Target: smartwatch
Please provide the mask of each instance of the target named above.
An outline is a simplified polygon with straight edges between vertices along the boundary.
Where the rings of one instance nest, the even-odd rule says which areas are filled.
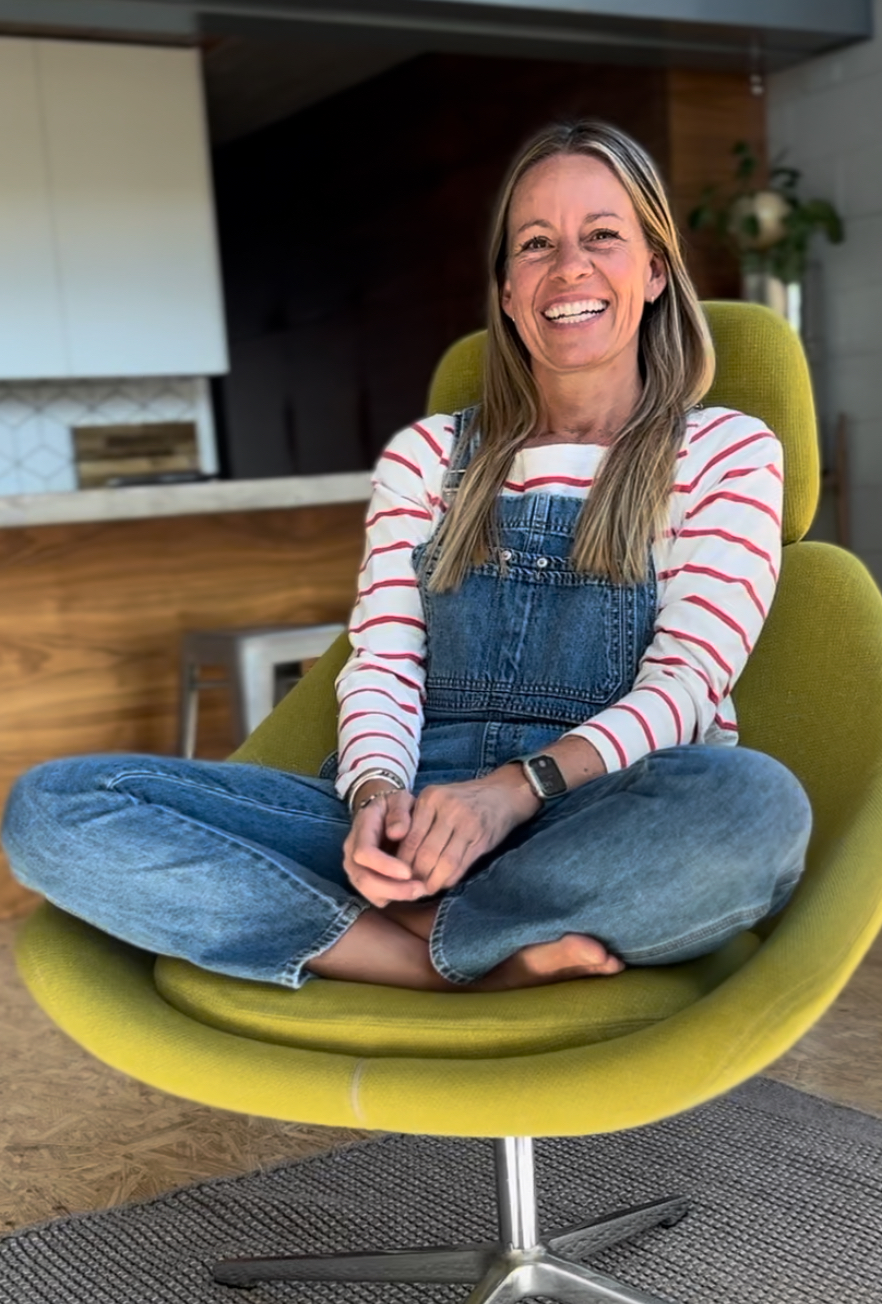
[[[566,781],[553,757],[545,753],[519,758],[519,761],[534,792],[544,802],[563,796],[568,792]]]

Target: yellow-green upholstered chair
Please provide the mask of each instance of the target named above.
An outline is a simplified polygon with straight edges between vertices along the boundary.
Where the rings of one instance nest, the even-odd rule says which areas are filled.
[[[689,1109],[740,1084],[786,1051],[830,1004],[861,960],[882,921],[882,598],[864,566],[850,553],[825,544],[800,542],[814,515],[818,491],[817,430],[801,344],[786,323],[762,307],[712,302],[706,308],[718,350],[718,376],[707,402],[739,407],[766,420],[785,446],[784,560],[781,583],[767,624],[735,692],[743,743],[776,756],[797,774],[810,793],[815,819],[807,872],[784,913],[714,954],[670,968],[627,970],[613,979],[572,981],[537,989],[487,994],[418,992],[316,979],[299,992],[205,973],[182,961],[146,955],[45,904],[29,919],[19,939],[18,962],[25,981],[42,1008],[77,1041],[114,1067],[159,1088],[206,1104],[287,1120],[385,1130],[495,1138],[501,1239],[497,1245],[305,1259],[231,1261],[215,1268],[219,1280],[242,1285],[267,1277],[476,1282],[471,1302],[513,1300],[538,1293],[554,1299],[646,1303],[654,1298],[616,1283],[579,1261],[646,1226],[676,1220],[687,1206],[678,1198],[541,1237],[536,1225],[530,1136],[606,1133],[643,1125]],[[342,637],[236,754],[237,759],[314,773],[335,744],[334,677],[349,652]],[[476,399],[483,344],[480,334],[459,343],[444,358],[432,385],[430,408],[449,412]]]

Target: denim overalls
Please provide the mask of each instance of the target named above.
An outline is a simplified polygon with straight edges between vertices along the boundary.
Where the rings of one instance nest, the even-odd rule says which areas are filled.
[[[49,762],[19,779],[6,808],[3,841],[16,876],[68,911],[136,945],[228,974],[298,987],[311,976],[305,965],[335,942],[369,905],[351,888],[341,865],[349,815],[333,789],[334,756],[316,779],[255,766],[150,756],[115,755]],[[526,945],[578,932],[596,937],[629,965],[673,963],[710,951],[786,902],[802,870],[812,820],[808,799],[795,777],[772,757],[740,747],[685,745],[655,751],[624,770],[601,776],[548,805],[481,860],[441,899],[430,944],[434,968],[452,982],[468,984]],[[414,553],[427,624],[425,721],[415,793],[427,785],[474,779],[521,755],[538,750],[628,693],[652,633],[658,599],[653,569],[644,584],[622,585],[574,571],[568,559],[582,499],[527,493],[497,500],[501,552],[470,572],[454,595],[428,591],[424,544]],[[448,497],[477,445],[464,412],[456,417],[457,438],[444,492]]]

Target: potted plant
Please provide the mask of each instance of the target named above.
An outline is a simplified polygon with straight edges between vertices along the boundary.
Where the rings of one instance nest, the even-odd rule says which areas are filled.
[[[766,187],[756,188],[754,184],[759,164],[749,144],[742,141],[734,145],[736,190],[722,197],[717,186],[706,187],[698,206],[688,215],[691,229],[709,229],[735,250],[741,267],[744,298],[777,308],[798,331],[801,325],[801,288],[806,268],[809,243],[814,232],[821,230],[832,243],[840,243],[844,237],[842,219],[828,200],[802,200],[798,194],[799,170],[779,164],[772,168]]]

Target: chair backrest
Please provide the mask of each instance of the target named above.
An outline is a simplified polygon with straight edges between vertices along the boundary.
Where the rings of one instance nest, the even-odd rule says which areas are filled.
[[[882,598],[871,576],[854,555],[822,543],[798,543],[811,522],[819,494],[818,449],[810,383],[801,342],[786,322],[766,308],[738,303],[705,304],[718,355],[717,376],[706,403],[735,407],[762,418],[783,442],[785,453],[784,563],[775,601],[759,640],[733,693],[743,744],[778,757],[800,777],[811,797],[815,819],[813,849],[816,854],[846,831],[882,759]],[[336,713],[332,681],[349,654],[348,639],[343,635],[236,754],[236,758],[314,774],[335,745]],[[442,358],[431,384],[430,411],[455,411],[479,398],[485,332],[458,341]]]
[[[717,367],[714,383],[704,401],[706,406],[720,405],[744,411],[763,420],[784,445],[785,485],[783,536],[786,545],[804,537],[816,512],[820,485],[817,431],[810,377],[800,339],[784,319],[765,306],[736,302],[708,301],[703,306],[715,344]],[[431,412],[452,412],[474,403],[480,398],[486,332],[482,330],[458,340],[442,357],[431,380],[427,410]]]

